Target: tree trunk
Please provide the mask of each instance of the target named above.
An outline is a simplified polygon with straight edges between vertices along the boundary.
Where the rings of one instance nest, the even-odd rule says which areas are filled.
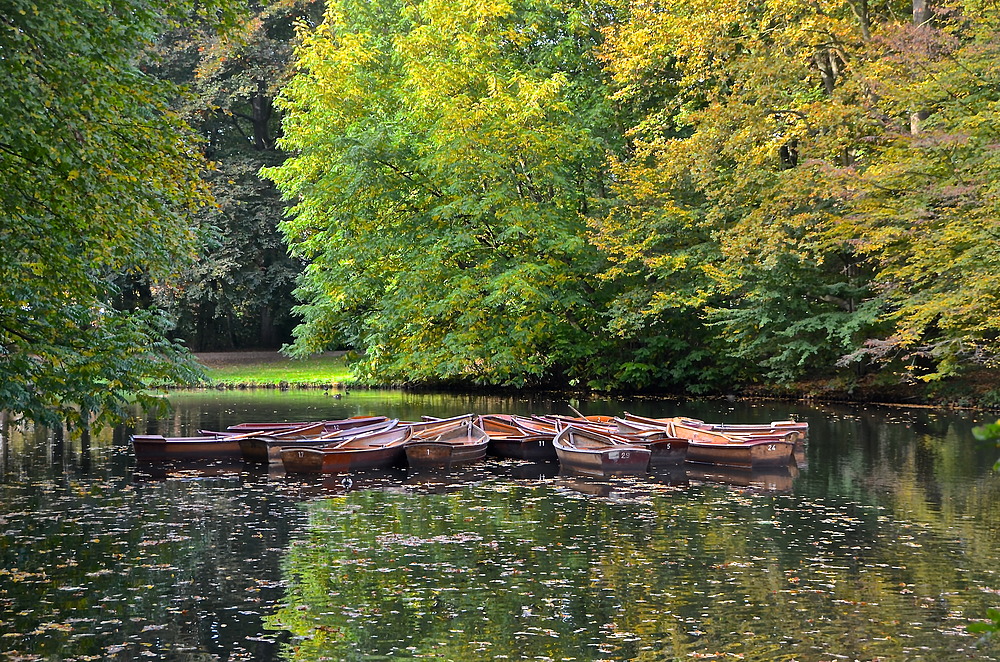
[[[276,336],[273,320],[272,310],[270,305],[264,305],[261,311],[260,320],[260,337],[259,341],[262,348],[272,348],[277,345]]]
[[[912,18],[915,31],[925,31],[929,29],[932,14],[927,0],[912,0]],[[910,126],[911,134],[915,135],[920,132],[922,124],[929,116],[929,111],[923,109],[912,112],[910,118]]]
[[[871,39],[871,21],[868,0],[856,0],[848,3],[858,19],[863,39],[867,44]]]
[[[270,134],[270,121],[273,109],[271,97],[267,93],[262,83],[257,92],[251,100],[254,147],[259,151],[274,149],[274,141]]]

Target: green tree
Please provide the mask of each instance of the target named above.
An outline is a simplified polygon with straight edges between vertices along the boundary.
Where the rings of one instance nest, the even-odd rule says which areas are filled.
[[[867,167],[852,175],[850,182],[856,194],[851,204],[858,248],[879,267],[874,279],[888,303],[893,332],[869,350],[902,361],[914,376],[932,380],[953,374],[969,363],[994,362],[1000,347],[1000,320],[995,313],[1000,305],[1000,257],[996,239],[998,230],[997,139],[998,73],[995,64],[1000,53],[996,40],[1000,15],[995,6],[973,0],[936,8],[929,21],[913,27],[904,17],[883,27],[877,58],[870,58],[858,76],[869,92],[869,115],[878,121],[878,141],[873,140]],[[927,11],[915,3],[914,16]]]
[[[978,2],[952,3],[948,9],[842,2],[689,3],[661,0],[628,4],[628,20],[610,29],[604,58],[616,81],[616,97],[642,110],[629,134],[635,148],[618,168],[628,175],[615,180],[623,207],[596,228],[596,242],[618,262],[645,276],[642,315],[657,320],[666,305],[703,313],[734,354],[757,363],[767,377],[787,379],[830,371],[838,363],[861,374],[880,361],[927,379],[951,374],[963,363],[997,354],[997,289],[995,150],[996,9]]]
[[[864,41],[869,18],[860,19],[851,4],[784,1],[752,4],[716,2],[694,4],[665,0],[652,3],[629,3],[629,19],[611,29],[603,57],[617,84],[616,97],[640,107],[639,119],[629,133],[635,148],[618,167],[629,176],[617,179],[622,210],[597,227],[596,241],[620,263],[633,265],[651,302],[641,314],[656,319],[668,308],[703,317],[711,334],[730,345],[723,355],[748,360],[771,378],[790,379],[830,367],[877,329],[879,307],[866,278],[871,269],[842,230],[846,189],[831,179],[829,171],[849,167],[856,158],[853,151],[868,127],[848,78],[848,65]]]
[[[303,267],[300,261],[289,256],[278,227],[285,207],[279,192],[258,174],[262,167],[279,165],[285,157],[275,144],[280,130],[280,119],[272,100],[289,75],[297,23],[308,24],[322,17],[318,1],[276,0],[272,2],[250,2],[242,12],[238,24],[222,35],[208,26],[189,23],[166,35],[156,48],[156,74],[184,86],[189,91],[181,100],[180,111],[204,138],[206,155],[215,165],[207,179],[216,203],[198,215],[204,236],[200,258],[185,271],[178,287],[158,290],[157,302],[170,312],[177,326],[175,333],[199,350],[278,346],[291,339],[294,282]]]
[[[606,206],[605,154],[617,146],[601,68],[593,55],[611,11],[604,5],[546,0],[477,3],[428,0],[410,5],[386,0],[375,3],[331,2],[324,23],[305,37],[298,64],[301,71],[285,89],[278,105],[285,113],[283,146],[295,153],[284,165],[265,171],[295,204],[283,228],[294,252],[309,263],[299,291],[304,319],[291,352],[306,354],[344,343],[364,351],[358,374],[379,382],[449,380],[521,385],[556,380],[600,381],[617,369],[616,348],[601,333],[609,292],[594,275],[602,269],[602,258],[586,239],[586,219]]]
[[[145,309],[117,310],[113,304],[122,294],[117,274],[146,272],[158,288],[194,253],[191,213],[207,199],[198,175],[202,164],[193,134],[167,103],[173,88],[144,73],[137,64],[144,48],[171,23],[185,18],[193,6],[187,3],[135,0],[54,2],[5,1],[0,16],[0,169],[5,184],[0,190],[0,229],[6,258],[0,268],[0,408],[40,421],[85,420],[92,414],[101,422],[120,414],[127,397],[157,380],[185,381],[195,374],[181,346],[164,340],[167,326],[159,314]],[[201,4],[201,11],[215,13],[216,5]]]

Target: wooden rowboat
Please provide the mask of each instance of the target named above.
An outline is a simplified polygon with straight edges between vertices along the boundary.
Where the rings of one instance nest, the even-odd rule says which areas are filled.
[[[785,465],[792,461],[798,431],[791,431],[766,435],[736,435],[689,425],[673,420],[652,419],[626,414],[623,421],[651,426],[660,426],[671,436],[687,439],[688,445],[686,460],[689,462],[733,466],[776,466]]]
[[[637,474],[646,472],[649,466],[651,451],[647,448],[624,443],[611,436],[592,429],[566,424],[556,435],[553,441],[561,467],[593,475],[605,475],[623,473]]]
[[[733,440],[727,443],[699,441],[689,441],[687,456],[687,462],[735,466],[752,467],[788,465],[792,460],[795,445],[794,442],[775,439],[760,439],[744,441]]]
[[[132,435],[132,445],[138,462],[209,460],[216,459],[239,460],[241,456],[239,441],[228,436],[220,437],[199,436],[195,437],[164,437],[160,435]]]
[[[550,422],[558,426],[571,425],[611,437],[618,442],[649,449],[651,454],[650,459],[650,467],[666,467],[683,463],[686,459],[688,444],[686,439],[669,434],[663,426],[651,426],[640,424],[625,424],[623,420],[615,417],[601,416],[571,417],[565,416],[542,416],[535,419]]]
[[[478,425],[485,431],[489,438],[488,451],[495,456],[537,462],[554,462],[558,460],[552,441],[555,433],[542,433],[530,431],[516,425],[509,417],[501,415],[483,415],[478,418]]]
[[[795,433],[794,441],[804,440],[808,432],[808,422],[790,420],[774,421],[762,424],[747,424],[709,423],[701,420],[688,417],[669,417],[667,418],[654,418],[646,420],[662,423],[674,423],[683,425],[688,427],[724,433],[735,436],[746,436],[750,437],[761,436],[784,435],[791,433]],[[634,415],[627,414],[628,418]]]
[[[244,422],[226,427],[228,432],[240,434],[248,432],[273,432],[315,424],[313,422],[290,423],[286,422]],[[367,426],[389,420],[387,416],[361,416],[339,419],[322,421],[323,431],[326,432]]]
[[[368,425],[327,431],[311,437],[291,436],[278,432],[264,433],[256,433],[251,436],[242,435],[239,442],[243,460],[251,463],[281,465],[281,449],[288,446],[321,448],[331,446],[350,437],[388,430],[398,426],[398,419],[386,420]]]
[[[471,417],[448,421],[436,421],[437,425],[417,424],[413,437],[406,445],[406,458],[410,466],[416,468],[448,468],[484,459],[488,448],[489,438],[485,431],[473,423]]]
[[[282,447],[279,452],[282,465],[287,473],[337,473],[387,468],[401,464],[405,456],[405,447],[413,432],[407,426],[395,426],[388,429],[352,436],[326,447],[300,446],[291,445]]]
[[[207,460],[225,459],[230,460],[239,460],[243,457],[239,442],[244,436],[257,435],[256,431],[242,435],[233,435],[229,434],[213,436],[204,435],[193,437],[165,437],[161,435],[133,435],[132,444],[137,460],[141,462]],[[275,434],[301,437],[315,435],[322,431],[322,423],[315,423],[274,432]]]
[[[630,443],[649,448],[652,454],[650,462],[652,467],[665,467],[683,463],[687,458],[689,443],[687,439],[671,434],[667,428],[661,425],[651,425],[616,417],[614,421],[617,434],[621,435]]]

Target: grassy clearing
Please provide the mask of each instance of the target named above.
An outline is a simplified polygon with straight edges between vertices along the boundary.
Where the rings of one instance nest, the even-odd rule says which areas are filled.
[[[220,352],[195,354],[198,361],[204,367],[213,385],[234,386],[323,386],[348,383],[353,380],[343,352],[332,352],[304,359],[292,359],[275,352]]]

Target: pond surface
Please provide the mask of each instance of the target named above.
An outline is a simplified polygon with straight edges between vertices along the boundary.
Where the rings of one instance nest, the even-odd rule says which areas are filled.
[[[1000,660],[1000,646],[967,633],[966,626],[1000,604],[1000,478],[990,470],[998,451],[973,441],[970,428],[996,417],[919,409],[811,407],[802,404],[515,398],[359,391],[335,397],[317,392],[254,392],[174,393],[172,416],[84,439],[6,425],[0,457],[0,660],[642,660]],[[419,473],[404,471],[307,479],[237,466],[137,467],[127,441],[132,432],[181,435],[249,420],[304,420],[375,414],[404,418],[469,412],[570,413],[569,404],[589,414],[687,415],[719,422],[763,422],[795,416],[810,423],[810,434],[792,467],[756,473],[690,465],[641,477],[602,479],[561,475],[557,466],[494,460],[453,472]]]

